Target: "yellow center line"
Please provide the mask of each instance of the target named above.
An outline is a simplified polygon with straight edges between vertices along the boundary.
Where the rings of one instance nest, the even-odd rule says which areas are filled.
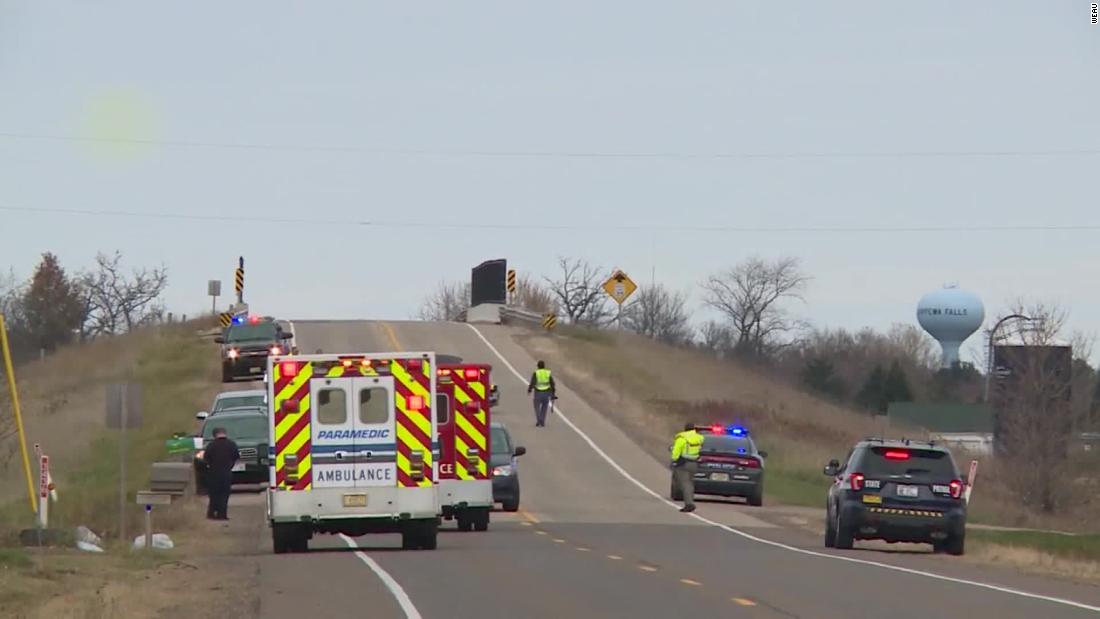
[[[735,597],[731,600],[741,606],[754,606],[757,604],[751,600],[746,598],[741,598]]]
[[[519,514],[529,522],[532,523],[537,524],[541,522],[538,518],[528,511],[524,509],[520,509]]]
[[[651,572],[656,572],[658,568],[654,567],[645,565],[640,565],[639,568],[644,571]]]
[[[607,555],[607,558],[613,560],[622,560],[622,557],[617,555],[611,554]]]
[[[702,583],[699,582],[691,579],[689,579],[683,578],[685,579],[680,579],[680,582],[687,585],[694,586],[702,586]]]

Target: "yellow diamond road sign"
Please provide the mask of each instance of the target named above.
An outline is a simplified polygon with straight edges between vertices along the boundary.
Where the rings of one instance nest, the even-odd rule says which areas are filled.
[[[603,285],[603,289],[620,305],[637,290],[637,286],[624,272],[617,270]]]

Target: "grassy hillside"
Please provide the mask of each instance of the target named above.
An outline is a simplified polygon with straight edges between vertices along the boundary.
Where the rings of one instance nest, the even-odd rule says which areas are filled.
[[[835,405],[733,361],[720,361],[706,353],[667,346],[630,333],[562,329],[560,335],[524,334],[517,339],[534,356],[547,360],[559,376],[623,428],[632,438],[655,457],[664,460],[671,436],[682,428],[682,423],[739,422],[750,427],[760,448],[768,452],[766,494],[770,502],[821,507],[829,480],[820,471],[829,458],[843,459],[853,442],[869,435],[926,439],[924,433],[909,427],[889,426],[883,417],[875,417]],[[997,480],[987,461],[981,469],[971,505],[971,521],[1016,526],[1073,530],[1088,528],[1087,502],[1056,516],[1028,512]],[[965,454],[955,454],[962,467],[969,460]]]
[[[220,385],[215,352],[210,342],[196,335],[204,325],[190,323],[157,328],[61,350],[51,357],[16,368],[28,447],[37,441],[51,458],[51,468],[60,500],[51,506],[50,526],[67,527],[83,524],[102,534],[117,533],[119,451],[118,431],[105,428],[106,389],[108,384],[128,380],[143,386],[143,427],[128,432],[128,487],[131,494],[147,483],[150,463],[165,456],[164,439],[173,432],[194,429],[194,413],[207,405]],[[0,445],[0,494],[5,500],[0,506],[0,533],[8,540],[14,532],[32,523],[17,440],[13,436]],[[12,419],[5,387],[0,417]],[[136,530],[140,513],[135,504],[129,519],[131,532]],[[37,475],[37,465],[32,461],[32,475]]]

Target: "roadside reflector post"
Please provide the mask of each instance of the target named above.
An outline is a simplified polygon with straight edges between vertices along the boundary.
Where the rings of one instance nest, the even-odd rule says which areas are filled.
[[[970,499],[978,466],[978,460],[972,460],[970,464],[964,496],[964,500],[968,505]]]
[[[172,494],[152,491],[138,491],[136,498],[136,504],[144,506],[144,550],[148,551],[152,549],[153,528],[152,527],[152,513],[154,505],[170,505],[172,501]]]
[[[20,406],[16,381],[4,319],[4,315],[0,313],[0,346],[6,371],[14,418],[16,423],[17,434],[22,457],[28,495],[32,512],[37,513],[37,504],[27,447],[25,434],[22,422]]]

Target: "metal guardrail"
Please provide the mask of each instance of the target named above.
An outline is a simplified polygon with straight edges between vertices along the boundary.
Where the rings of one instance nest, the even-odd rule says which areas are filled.
[[[507,306],[500,310],[501,319],[504,324],[515,324],[540,328],[542,327],[544,316],[539,313]]]

